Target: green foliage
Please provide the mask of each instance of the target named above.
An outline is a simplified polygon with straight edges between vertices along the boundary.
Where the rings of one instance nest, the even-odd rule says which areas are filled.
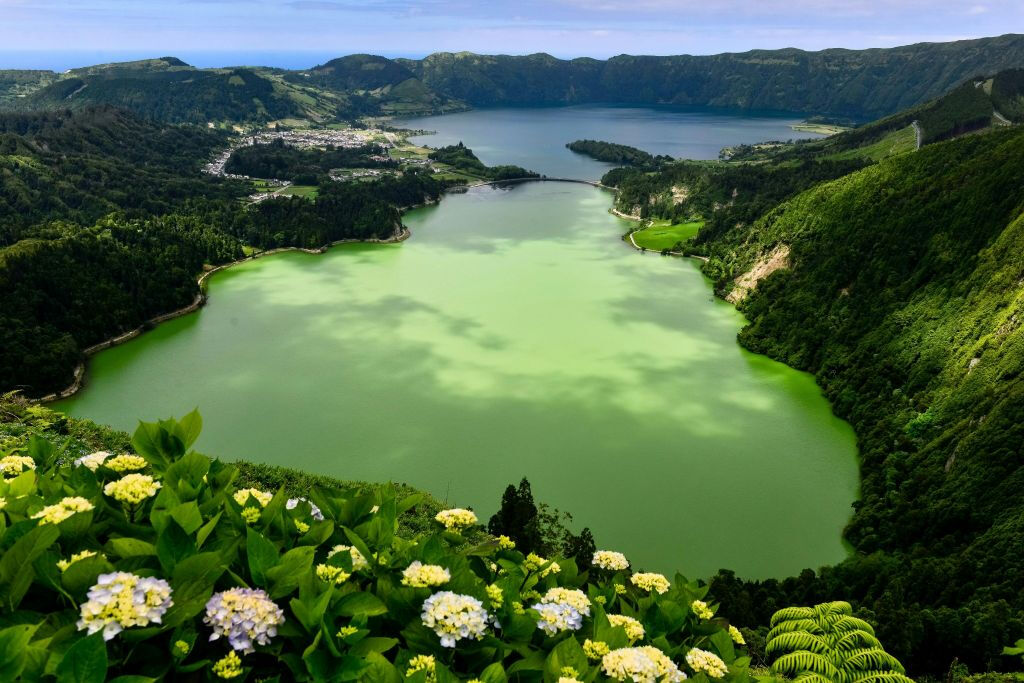
[[[332,169],[341,168],[398,168],[397,162],[390,160],[370,159],[371,156],[386,156],[386,151],[378,145],[369,144],[354,148],[303,148],[287,145],[280,138],[268,144],[257,144],[240,147],[234,151],[225,166],[225,172],[259,178],[273,178],[294,181],[306,177],[325,178]]]
[[[459,171],[482,178],[492,180],[502,180],[540,177],[537,173],[516,166],[508,165],[489,167],[483,164],[475,155],[472,150],[467,147],[460,141],[458,144],[444,147],[431,151],[428,156],[432,160],[449,165]]]
[[[777,657],[771,667],[774,673],[789,676],[798,681],[807,681],[839,683],[858,683],[870,681],[878,683],[909,683],[905,670],[898,660],[885,652],[868,623],[852,616],[852,608],[846,601],[818,604],[815,608],[791,607],[777,611],[771,618],[771,630],[768,634],[765,653]]]
[[[592,157],[597,160],[621,165],[654,168],[663,163],[672,161],[671,157],[660,155],[656,157],[645,151],[631,146],[596,140],[585,139],[574,141],[566,144],[567,148],[574,152]]]
[[[583,639],[605,642],[610,648],[651,644],[686,669],[686,654],[695,647],[720,657],[728,667],[724,682],[749,682],[748,659],[733,645],[722,619],[699,619],[689,607],[707,591],[677,575],[668,592],[649,594],[630,583],[628,572],[585,573],[569,558],[557,557],[558,565],[530,563],[523,553],[439,524],[416,535],[402,536],[400,520],[420,503],[387,485],[363,490],[316,484],[291,503],[284,488],[252,495],[239,486],[239,469],[192,451],[202,423],[194,412],[181,419],[140,424],[130,445],[145,462],[133,470],[154,485],[133,501],[114,493],[127,475],[109,459],[87,465],[74,460],[61,443],[5,441],[5,455],[30,456],[33,468],[0,481],[0,619],[0,672],[5,680],[39,680],[55,674],[58,681],[149,680],[163,679],[216,680],[219,671],[233,673],[228,654],[237,649],[237,680],[343,681],[356,679],[397,681],[515,680],[554,683],[571,667],[580,681],[604,680],[599,661],[584,654]],[[250,649],[235,635],[211,639],[213,625],[228,617],[213,611],[223,591],[249,587],[281,609],[281,621]],[[442,589],[474,598],[488,614],[479,639],[457,635],[454,647],[446,647],[422,616],[425,600]],[[578,629],[547,635],[531,605],[554,587],[580,590],[588,612]],[[103,582],[113,579],[154,582],[170,592],[145,604],[163,618],[142,617],[141,591],[123,596],[118,609],[77,621],[102,605]],[[415,587],[402,580],[413,562],[442,566],[448,577],[435,588]],[[36,513],[71,496],[85,498],[85,508],[50,523],[38,520]],[[622,627],[611,627],[606,615],[620,613],[636,618],[645,628],[644,639],[631,642]],[[47,415],[7,402],[5,412],[20,411],[29,424]],[[94,619],[121,627],[88,635],[84,627]],[[262,613],[241,624],[242,630],[274,621]],[[428,671],[418,671],[413,658],[427,656]]]

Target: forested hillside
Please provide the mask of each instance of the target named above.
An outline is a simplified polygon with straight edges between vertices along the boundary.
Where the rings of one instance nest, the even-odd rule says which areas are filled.
[[[932,145],[814,188],[775,208],[751,226],[718,221],[697,236],[711,258],[706,270],[727,291],[735,278],[774,255],[786,254],[782,268],[764,278],[740,306],[751,322],[739,337],[744,346],[815,374],[839,415],[855,426],[862,455],[862,495],[845,535],[857,550],[853,558],[814,577],[743,585],[725,576],[715,593],[733,613],[762,624],[774,607],[788,600],[843,595],[874,612],[889,648],[915,671],[944,672],[953,656],[977,668],[996,663],[1000,646],[1024,630],[1024,431],[1024,343],[1021,336],[1024,221],[1024,130],[1009,130]]]
[[[906,109],[941,95],[966,79],[1024,65],[1024,35],[1007,35],[1002,37],[944,43],[925,43],[889,49],[855,50],[831,49],[813,53],[795,49],[749,51],[745,53],[704,56],[618,56],[605,61],[590,59],[561,60],[544,54],[524,56],[490,56],[467,53],[438,53],[421,60],[397,60],[420,78],[428,87],[477,106],[581,103],[585,102],[660,103],[811,112],[868,120]]]
[[[221,122],[254,123],[296,118],[319,122],[383,114],[402,115],[446,112],[472,106],[573,104],[593,102],[644,104],[662,103],[756,110],[779,110],[823,114],[868,121],[925,103],[969,80],[1024,65],[1024,35],[1012,35],[944,43],[926,43],[886,49],[804,51],[796,49],[764,50],[703,56],[619,56],[606,60],[583,58],[564,60],[545,54],[521,56],[437,53],[420,60],[394,59],[362,54],[343,57],[303,70],[260,68],[196,69],[173,57],[76,69],[64,74],[41,71],[0,71],[0,107],[7,109],[78,108],[104,104],[124,107],[146,117],[170,122]],[[999,101],[1000,111],[1012,117],[1024,110],[1020,101]]]
[[[32,397],[67,386],[83,349],[192,302],[198,292],[196,277],[206,264],[220,264],[242,256],[243,243],[261,249],[288,246],[317,248],[339,239],[389,238],[400,230],[400,208],[438,198],[444,184],[425,173],[411,173],[370,183],[325,183],[315,201],[299,198],[270,198],[251,208],[241,201],[253,188],[247,183],[210,177],[199,172],[204,162],[229,143],[226,134],[200,127],[161,125],[109,107],[82,110],[0,116],[0,289],[5,295],[0,314],[0,391],[20,389]]]

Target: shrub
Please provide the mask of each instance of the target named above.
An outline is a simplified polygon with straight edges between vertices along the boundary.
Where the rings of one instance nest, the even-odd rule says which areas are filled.
[[[111,454],[75,459],[41,437],[3,444],[0,510],[0,680],[51,678],[88,683],[110,680],[269,680],[446,683],[472,679],[484,682],[594,680],[630,674],[636,681],[678,681],[685,672],[697,682],[711,677],[747,683],[749,658],[735,645],[727,623],[700,601],[708,590],[677,575],[668,585],[632,581],[629,569],[580,572],[574,560],[528,555],[460,523],[407,537],[397,534],[400,519],[422,500],[420,494],[400,496],[389,486],[360,491],[323,485],[312,487],[303,499],[241,485],[237,468],[191,450],[202,425],[197,413],[180,419],[140,424],[131,444],[144,463],[122,458],[113,470]]]

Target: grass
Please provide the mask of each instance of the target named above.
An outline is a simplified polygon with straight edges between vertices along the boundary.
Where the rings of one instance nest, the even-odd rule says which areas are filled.
[[[916,136],[913,126],[908,126],[892,132],[873,144],[829,155],[827,158],[834,160],[845,160],[857,158],[866,158],[877,161],[894,156],[914,151],[916,147]]]
[[[851,129],[849,127],[830,124],[816,123],[805,123],[792,124],[791,128],[796,131],[816,133],[828,136],[834,135]]]
[[[634,240],[638,246],[654,251],[673,248],[677,243],[690,240],[699,230],[703,225],[703,221],[693,221],[672,225],[668,220],[656,220],[649,226],[633,233]]]
[[[315,186],[309,186],[293,185],[281,190],[279,194],[283,196],[296,196],[311,199],[316,198],[319,189]]]

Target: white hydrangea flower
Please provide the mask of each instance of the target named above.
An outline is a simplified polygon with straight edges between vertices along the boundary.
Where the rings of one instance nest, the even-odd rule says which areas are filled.
[[[691,610],[700,620],[709,620],[714,617],[714,613],[709,607],[706,602],[699,600],[694,600],[691,604]]]
[[[608,677],[621,681],[631,681],[635,683],[678,683],[686,678],[686,674],[679,670],[675,663],[657,648],[650,646],[629,648],[620,648],[612,651],[602,657],[602,668]]]
[[[624,615],[610,614],[606,616],[613,627],[620,626],[624,628],[627,636],[631,641],[640,640],[645,636],[645,630],[641,622],[634,618]]]
[[[650,572],[646,573],[638,573],[634,574],[630,577],[630,581],[637,587],[650,593],[655,592],[663,594],[669,590],[671,585],[668,579],[664,575],[657,573]]]
[[[686,654],[686,662],[695,673],[703,672],[711,678],[723,678],[727,672],[727,666],[721,658],[710,652],[697,648],[693,648]]]
[[[0,459],[0,474],[4,477],[6,482],[8,477],[12,478],[16,477],[25,471],[37,469],[35,463],[32,457],[16,455],[8,455]]]
[[[260,589],[236,588],[214,594],[206,604],[206,614],[203,621],[213,629],[210,641],[226,636],[233,650],[240,651],[247,654],[254,652],[253,644],[267,645],[273,637],[277,635],[277,627],[284,622],[284,614],[281,608],[269,598],[266,592]]]
[[[438,586],[448,582],[452,578],[449,570],[438,565],[425,565],[418,561],[413,561],[403,572],[402,584],[411,587],[427,587]]]
[[[439,636],[441,647],[455,647],[457,641],[465,638],[482,639],[490,617],[479,600],[467,595],[457,594],[450,591],[441,591],[430,596],[424,601],[421,619],[423,625],[431,629]]]
[[[80,619],[77,623],[78,630],[87,630],[89,635],[102,630],[104,640],[110,640],[125,628],[160,623],[163,615],[173,603],[171,599],[172,588],[165,580],[153,578],[144,578],[125,571],[99,575],[96,583],[87,593],[88,601],[80,606]]]
[[[565,603],[536,603],[530,608],[538,612],[539,618],[537,627],[550,635],[567,630],[577,631],[582,627],[583,615],[574,607]]]
[[[94,509],[94,505],[86,498],[78,496],[66,497],[57,503],[43,507],[42,509],[32,515],[32,519],[39,519],[41,524],[58,524],[77,513],[90,511]]]
[[[541,604],[552,604],[561,603],[568,604],[584,616],[590,616],[590,612],[591,602],[585,593],[577,589],[571,589],[560,587],[553,587],[546,592],[541,598]]]
[[[593,554],[592,564],[599,568],[611,571],[619,571],[629,569],[629,563],[624,554],[615,551],[599,550]]]
[[[95,471],[99,466],[105,462],[107,458],[111,457],[111,453],[107,451],[97,451],[78,458],[74,460],[74,466],[83,466],[93,471]]]
[[[475,513],[470,510],[459,508],[454,508],[440,511],[435,517],[435,520],[442,524],[448,531],[457,531],[477,524],[478,519]]]

